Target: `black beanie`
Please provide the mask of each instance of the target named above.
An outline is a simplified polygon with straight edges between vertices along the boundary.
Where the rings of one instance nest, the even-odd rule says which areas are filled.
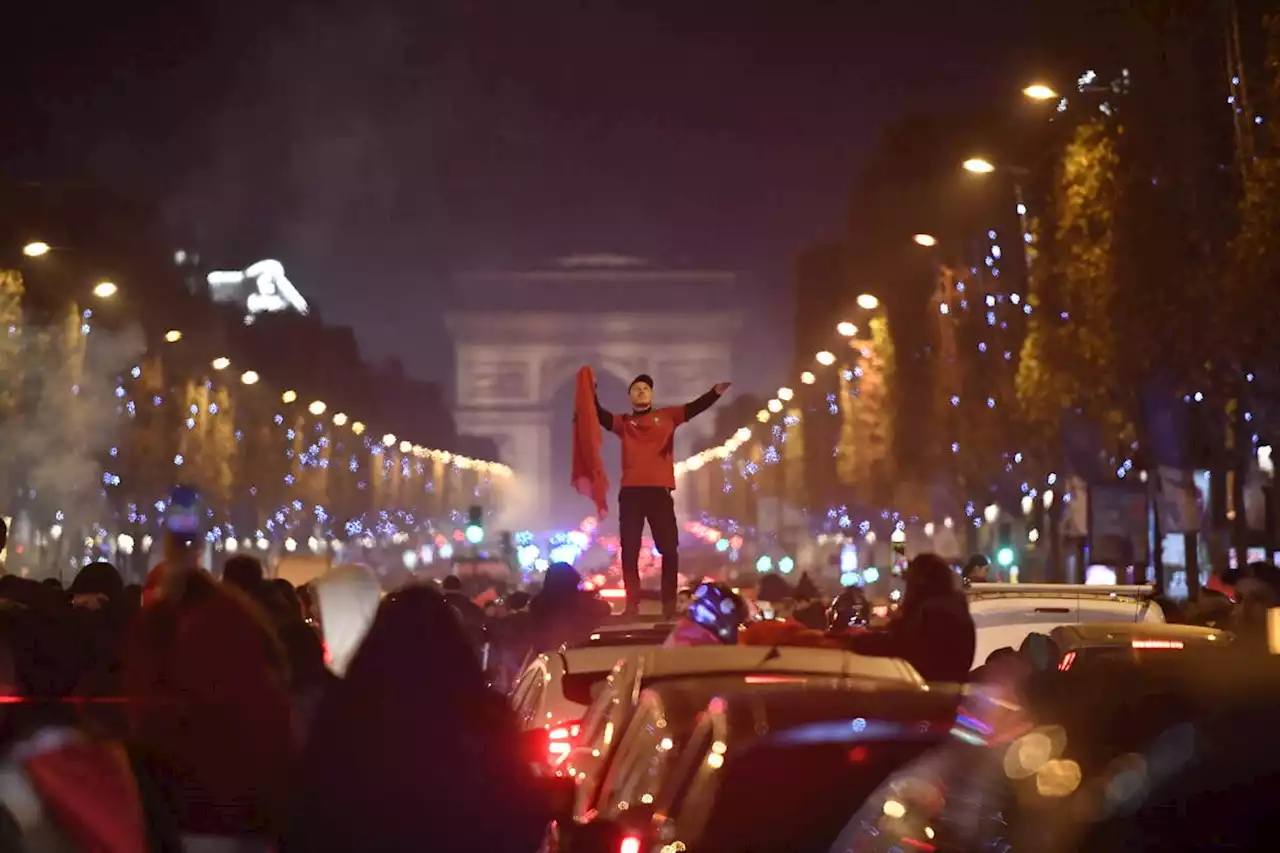
[[[650,386],[651,390],[654,386],[654,382],[651,376],[645,373],[642,373],[633,379],[629,386],[629,389],[638,383],[644,383]]]

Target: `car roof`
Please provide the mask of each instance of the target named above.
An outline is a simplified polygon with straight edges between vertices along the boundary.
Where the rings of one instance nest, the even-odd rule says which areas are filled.
[[[562,661],[564,672],[570,674],[589,672],[597,672],[608,673],[623,659],[647,647],[644,646],[628,645],[609,646],[605,645],[593,645],[582,647],[562,650],[557,653]]]
[[[917,685],[923,683],[923,678],[908,664],[896,658],[861,656],[842,650],[799,647],[786,647],[709,645],[689,647],[644,649],[637,657],[643,680],[723,673],[785,672],[879,679]]]
[[[1094,622],[1057,627],[1049,634],[1062,652],[1087,647],[1125,645],[1136,639],[1145,639],[1205,643],[1224,641],[1229,642],[1234,638],[1228,633],[1220,630],[1195,626],[1160,623],[1106,622]]]
[[[566,645],[567,649],[583,648],[597,646],[661,645],[674,628],[675,622],[645,622],[618,624],[607,624],[594,629],[586,640]]]

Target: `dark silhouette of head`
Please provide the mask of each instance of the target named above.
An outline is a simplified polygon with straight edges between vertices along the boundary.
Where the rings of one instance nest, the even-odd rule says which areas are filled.
[[[257,558],[247,555],[237,555],[230,558],[225,562],[223,570],[223,582],[247,592],[252,592],[262,585],[266,576],[262,564]]]
[[[453,592],[461,593],[463,589],[462,579],[457,576],[451,575],[444,578],[441,585],[444,592],[448,593]]]
[[[949,596],[957,590],[954,574],[945,560],[933,553],[924,553],[913,558],[908,565],[906,572],[906,592],[904,598],[904,607],[914,607],[932,600]]]

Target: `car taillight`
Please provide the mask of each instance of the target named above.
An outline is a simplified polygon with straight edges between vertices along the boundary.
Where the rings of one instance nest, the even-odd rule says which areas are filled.
[[[548,729],[548,748],[549,754],[553,761],[558,763],[566,758],[572,750],[581,730],[581,721],[567,721]]]
[[[1131,647],[1136,650],[1152,650],[1156,649],[1175,650],[1180,650],[1184,649],[1184,645],[1183,641],[1171,640],[1139,639],[1135,639],[1131,641]]]
[[[636,836],[627,836],[620,840],[618,853],[640,853],[641,845],[641,839]]]

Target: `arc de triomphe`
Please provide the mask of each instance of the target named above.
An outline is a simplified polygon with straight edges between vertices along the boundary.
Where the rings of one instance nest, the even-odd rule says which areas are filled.
[[[450,312],[445,320],[454,339],[456,372],[454,416],[459,433],[494,439],[503,462],[514,467],[519,483],[501,522],[517,529],[543,529],[550,520],[553,482],[569,479],[569,471],[552,470],[552,398],[584,364],[592,364],[625,385],[640,372],[654,376],[660,405],[694,399],[717,381],[732,380],[732,348],[743,321],[739,312],[714,308],[679,310],[680,300],[733,289],[733,273],[668,271],[628,265],[584,269],[568,263],[556,270],[516,273],[475,273],[459,277],[458,286],[467,303],[495,306]],[[711,430],[713,419],[705,416],[677,433],[676,459],[686,456],[697,439]],[[548,305],[581,304],[573,311],[537,310]],[[565,289],[590,296],[587,300],[566,301]],[[630,302],[646,308],[632,313],[616,310]],[[724,302],[694,298],[692,302]]]

